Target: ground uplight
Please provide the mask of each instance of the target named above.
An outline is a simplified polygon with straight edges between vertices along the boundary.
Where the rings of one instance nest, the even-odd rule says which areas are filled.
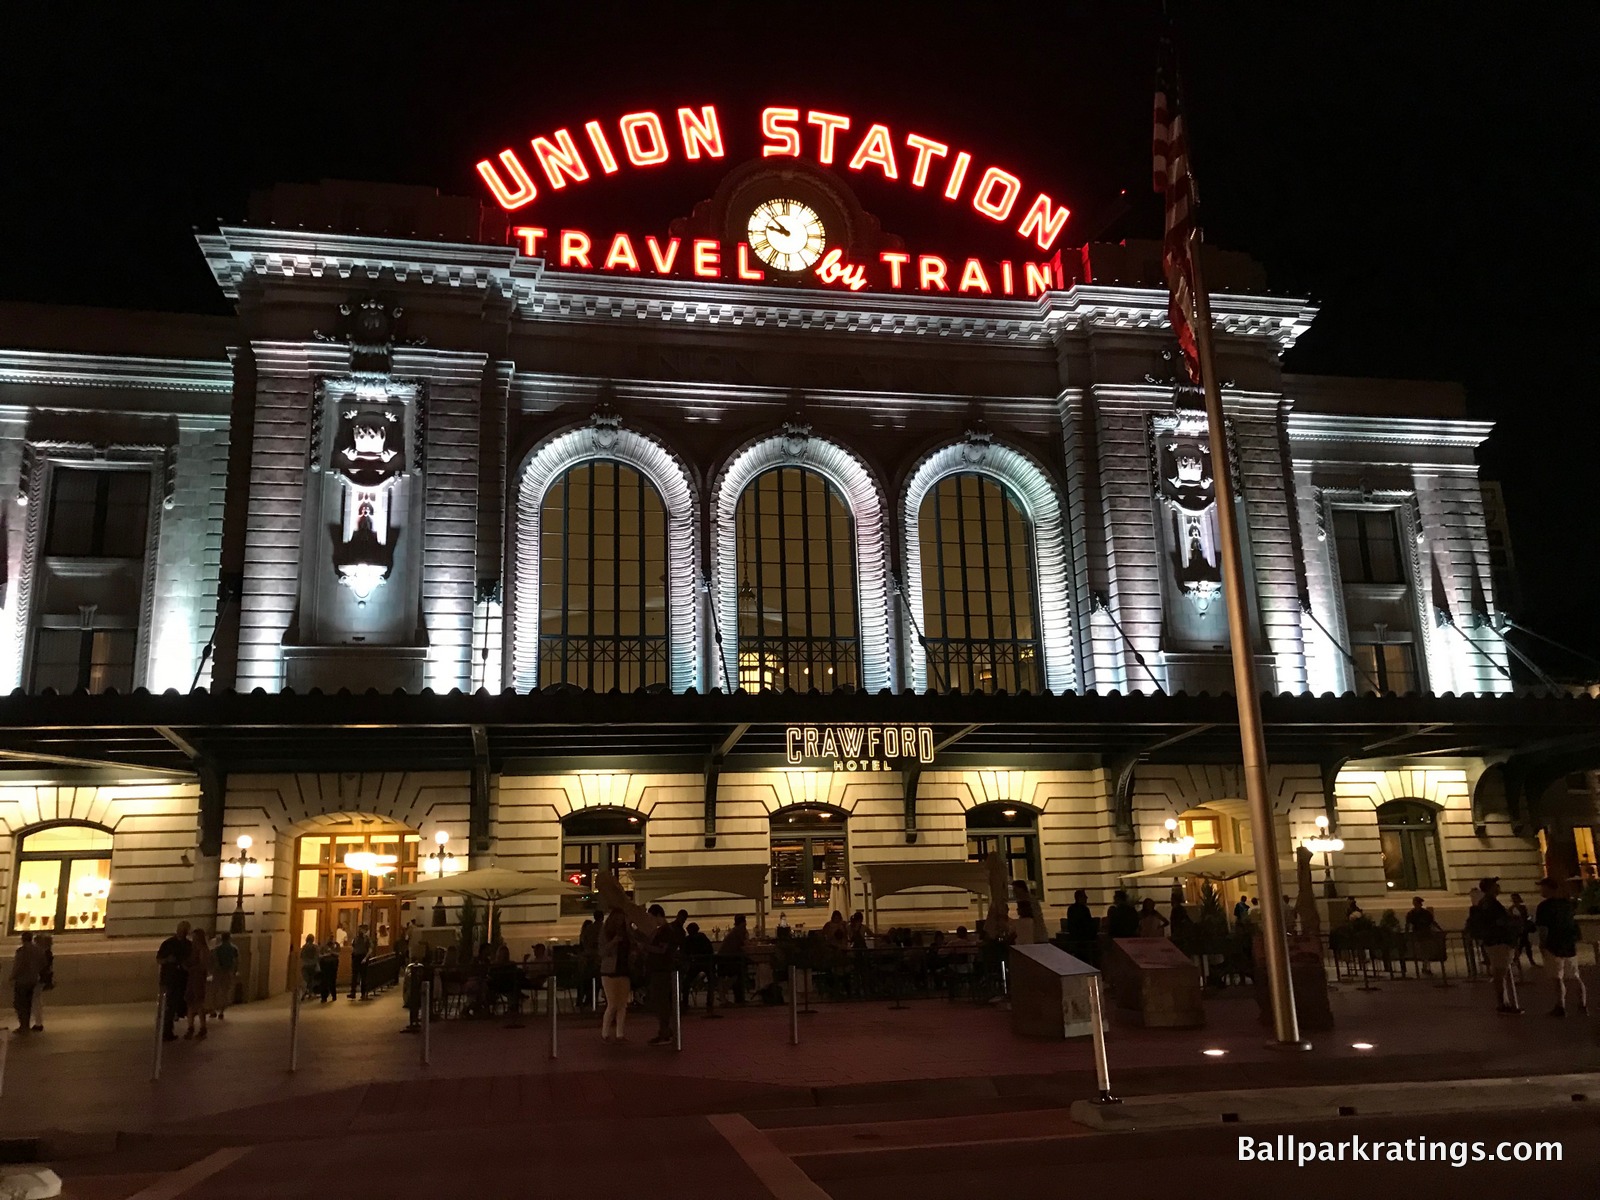
[[[1219,1048],[1208,1048],[1202,1051],[1205,1056],[1212,1057],[1220,1057],[1226,1055],[1229,1051]]]
[[[1356,1042],[1351,1044],[1353,1049],[1360,1051],[1367,1051],[1375,1048],[1374,1044],[1369,1042]]]

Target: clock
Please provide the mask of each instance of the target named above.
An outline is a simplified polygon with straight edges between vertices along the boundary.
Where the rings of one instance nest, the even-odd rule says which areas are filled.
[[[810,269],[820,260],[827,242],[826,230],[817,211],[806,203],[790,198],[773,198],[758,203],[751,212],[747,227],[751,249],[762,262],[777,271],[800,272]]]

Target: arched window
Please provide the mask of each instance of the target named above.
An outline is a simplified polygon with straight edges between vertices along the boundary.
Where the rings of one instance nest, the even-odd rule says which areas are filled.
[[[994,802],[972,807],[966,815],[968,861],[983,863],[991,853],[999,854],[1006,864],[1012,880],[1027,880],[1036,890],[1041,878],[1039,866],[1037,811],[1024,805],[1007,802]]]
[[[845,500],[823,475],[807,468],[785,465],[760,474],[741,495],[736,508],[737,545],[739,686],[750,691],[764,689],[826,690],[860,684],[854,525]]]
[[[1437,828],[1437,810],[1426,804],[1412,800],[1397,800],[1378,806],[1377,814],[1382,862],[1387,888],[1407,890],[1442,890],[1446,887]]]
[[[57,824],[22,834],[18,842],[16,879],[13,894],[11,932],[31,931],[52,933],[104,930],[111,879],[112,834],[102,827],[85,824]]]
[[[645,819],[639,813],[618,807],[604,807],[572,813],[562,820],[563,855],[562,860],[563,879],[589,889],[584,895],[562,897],[563,914],[594,912],[597,906],[593,892],[596,876],[602,872],[614,875],[624,892],[631,893],[633,872],[645,866]]]
[[[991,477],[974,473],[960,473],[942,478],[925,496],[919,515],[925,637],[930,685],[941,690],[996,692],[1041,691],[1043,684],[1031,535],[1023,511],[1009,489]]]
[[[777,810],[770,817],[771,877],[773,905],[777,907],[814,907],[826,909],[831,905],[834,885],[847,879],[847,815],[841,810],[823,805],[798,805]]]
[[[596,691],[630,690],[669,682],[669,659],[666,513],[658,491],[639,471],[618,461],[600,460],[578,463],[559,477],[546,492],[540,519],[541,540],[539,686],[565,683]]]

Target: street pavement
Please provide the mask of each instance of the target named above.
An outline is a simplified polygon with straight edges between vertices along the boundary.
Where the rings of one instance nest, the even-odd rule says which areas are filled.
[[[161,1080],[150,1081],[154,1014],[143,1005],[53,1010],[47,1033],[11,1041],[0,1107],[3,1135],[100,1130],[104,1152],[64,1158],[57,1167],[77,1200],[280,1196],[312,1191],[390,1199],[438,1195],[789,1198],[1026,1194],[1153,1170],[1153,1184],[1119,1194],[1162,1195],[1173,1175],[1227,1183],[1236,1195],[1276,1194],[1291,1171],[1296,1189],[1360,1185],[1354,1170],[1414,1181],[1413,1196],[1458,1194],[1511,1174],[1540,1186],[1566,1180],[1573,1163],[1600,1166],[1593,1104],[1539,1112],[1346,1118],[1338,1130],[1381,1127],[1411,1137],[1436,1127],[1454,1136],[1501,1137],[1501,1130],[1571,1130],[1564,1164],[1294,1168],[1235,1161],[1236,1131],[1213,1129],[1103,1134],[1071,1121],[1070,1104],[1095,1094],[1089,1045],[1016,1039],[1000,1007],[933,1001],[828,1005],[801,1019],[801,1045],[790,1046],[787,1008],[749,1007],[712,1020],[686,1012],[683,1051],[646,1046],[654,1021],[636,1013],[626,1046],[600,1044],[593,1018],[563,1014],[558,1058],[552,1062],[545,1018],[440,1023],[433,1027],[427,1068],[394,996],[302,1009],[297,1071],[289,1073],[288,1006],[276,1001],[237,1008],[205,1041],[167,1044]],[[1331,996],[1338,1027],[1301,1054],[1272,1049],[1249,994],[1229,992],[1208,1001],[1208,1028],[1188,1031],[1113,1028],[1108,1044],[1115,1090],[1127,1096],[1193,1091],[1600,1071],[1600,1019],[1496,1016],[1483,983],[1439,989],[1424,981],[1396,981],[1369,992],[1344,987]]]

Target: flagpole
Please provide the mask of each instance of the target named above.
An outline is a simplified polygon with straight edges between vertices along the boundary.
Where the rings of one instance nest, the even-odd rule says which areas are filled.
[[[1196,321],[1195,336],[1205,400],[1220,537],[1221,568],[1229,630],[1242,752],[1244,784],[1250,814],[1257,883],[1261,898],[1267,978],[1276,1039],[1281,1046],[1301,1046],[1288,957],[1282,883],[1271,803],[1267,785],[1267,761],[1237,513],[1234,504],[1233,471],[1213,353],[1209,297],[1202,273],[1200,228],[1197,223],[1188,236]]]

